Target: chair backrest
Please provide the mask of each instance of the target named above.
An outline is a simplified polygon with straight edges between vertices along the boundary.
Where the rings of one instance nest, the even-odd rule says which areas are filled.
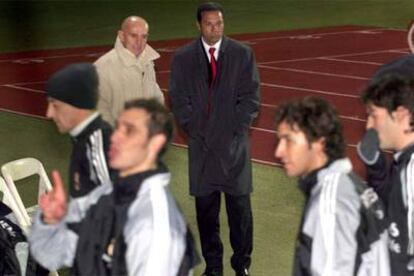
[[[6,163],[1,167],[1,171],[5,181],[11,193],[18,205],[28,225],[31,225],[31,220],[22,201],[17,189],[15,182],[16,181],[35,175],[39,175],[38,192],[38,198],[44,193],[51,190],[52,186],[48,177],[41,162],[34,158],[29,157],[11,161]]]
[[[44,192],[52,190],[52,186],[45,170],[41,162],[34,158],[24,158],[12,161],[5,164],[1,167],[1,171],[5,179],[0,176],[0,189],[3,193],[3,202],[8,205],[15,215],[23,232],[28,235],[31,224],[31,219],[28,214],[17,190],[17,188],[14,182],[28,177],[34,175],[39,175],[38,199]],[[49,276],[59,276],[58,271],[50,271]]]
[[[18,223],[25,233],[27,231],[29,226],[26,219],[25,215],[22,214],[20,209],[19,204],[15,199],[3,178],[1,176],[0,178],[0,191],[2,192],[3,196],[3,197],[1,201],[9,207],[13,212],[16,218]]]

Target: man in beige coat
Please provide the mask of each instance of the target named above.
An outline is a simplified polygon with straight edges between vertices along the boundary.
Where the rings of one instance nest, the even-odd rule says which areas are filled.
[[[156,97],[162,104],[164,101],[164,97],[156,81],[156,77],[154,67],[154,60],[158,59],[160,56],[152,47],[147,44],[149,25],[143,18],[136,16],[128,16],[123,22],[117,36],[114,48],[110,51],[98,59],[95,63],[99,77],[99,94],[98,109],[106,121],[113,125],[120,112],[123,110],[125,102],[135,98],[147,98]]]

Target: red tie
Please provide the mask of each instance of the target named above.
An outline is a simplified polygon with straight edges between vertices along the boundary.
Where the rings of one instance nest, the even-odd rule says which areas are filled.
[[[214,56],[214,53],[216,49],[214,47],[210,47],[212,48],[209,48],[210,59],[211,75],[210,87],[211,87],[215,80],[217,73],[217,62]]]

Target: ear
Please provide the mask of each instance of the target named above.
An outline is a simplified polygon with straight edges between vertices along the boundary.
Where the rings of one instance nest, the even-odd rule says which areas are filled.
[[[406,121],[407,121],[409,125],[409,123],[411,119],[411,115],[408,109],[402,106],[398,106],[395,111],[392,112],[393,117],[399,122],[403,123]]]
[[[321,137],[313,142],[311,144],[312,149],[316,151],[316,152],[325,153],[325,147],[326,141],[325,137]]]
[[[152,137],[151,138],[149,142],[149,149],[152,157],[153,155],[155,158],[156,159],[159,153],[165,144],[167,140],[164,134],[157,134]]]
[[[201,31],[201,27],[199,22],[197,21],[196,20],[196,25],[199,31]]]
[[[125,41],[124,32],[121,30],[118,31],[118,36],[119,38],[122,43],[123,45]]]

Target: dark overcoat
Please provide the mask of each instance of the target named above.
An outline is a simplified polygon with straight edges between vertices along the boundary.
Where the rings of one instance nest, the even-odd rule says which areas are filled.
[[[193,41],[177,50],[173,58],[169,86],[169,94],[171,98],[173,112],[178,123],[188,134],[190,193],[195,196],[205,196],[214,191],[221,191],[233,195],[244,195],[252,192],[252,173],[250,153],[249,128],[253,120],[257,116],[259,107],[259,77],[253,52],[248,46],[227,37],[223,37],[219,52],[217,63],[217,76],[213,85],[209,89],[209,62],[200,38]],[[210,111],[207,113],[207,106],[210,98]]]

